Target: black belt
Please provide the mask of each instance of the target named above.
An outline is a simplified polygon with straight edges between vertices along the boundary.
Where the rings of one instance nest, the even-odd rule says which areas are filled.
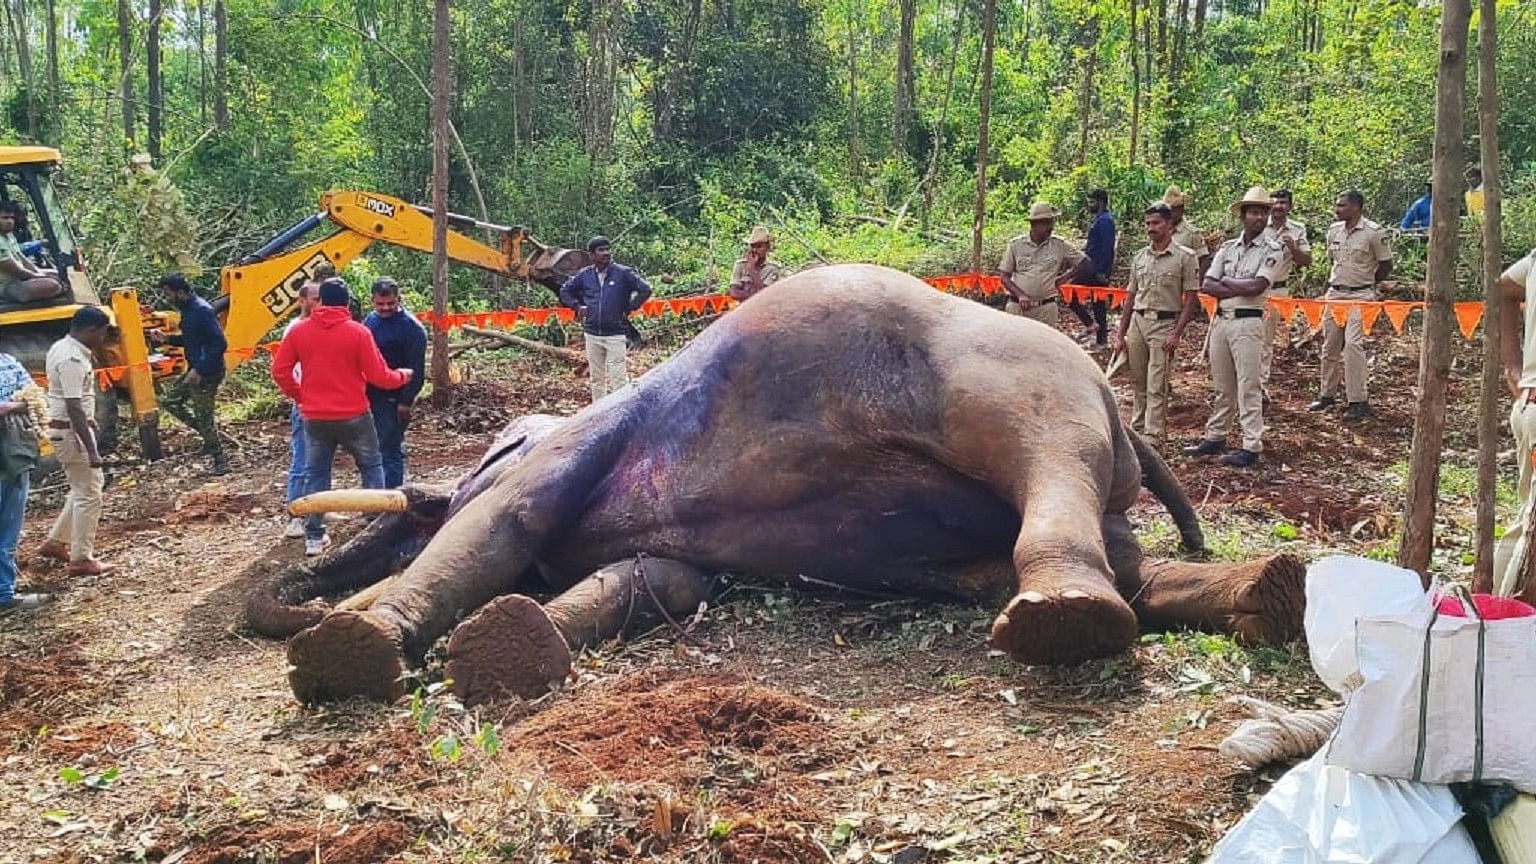
[[[1287,284],[1287,280],[1278,280],[1280,281],[1273,282],[1270,286],[1270,290],[1276,290],[1282,288]]]
[[[1139,310],[1135,310],[1134,314],[1140,315],[1148,317],[1153,317],[1157,320],[1171,320],[1176,319],[1179,313],[1175,312],[1149,309],[1143,309]]]
[[[1056,303],[1058,298],[1054,296],[1040,299],[1032,299],[1032,302],[1036,305],[1042,305]],[[1010,302],[1018,304],[1018,298],[1010,297]]]
[[[1331,285],[1328,287],[1332,290],[1349,291],[1367,291],[1372,290],[1374,286],[1369,285],[1367,286],[1355,287],[1340,285]]]
[[[1234,319],[1262,318],[1265,313],[1263,309],[1242,308],[1230,310],[1219,310],[1219,314],[1224,318]]]

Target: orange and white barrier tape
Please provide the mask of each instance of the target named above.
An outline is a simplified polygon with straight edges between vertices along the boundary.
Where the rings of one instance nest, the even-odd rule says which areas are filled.
[[[1422,301],[1342,301],[1281,297],[1266,298],[1266,305],[1288,323],[1299,312],[1314,329],[1322,326],[1325,314],[1343,327],[1350,314],[1358,309],[1363,328],[1369,333],[1380,318],[1385,316],[1397,334],[1402,332],[1409,313],[1425,308]],[[565,307],[518,308],[506,310],[449,314],[440,320],[428,310],[415,316],[426,326],[449,331],[466,326],[510,328],[523,324],[545,326],[552,318],[566,324],[575,321],[575,311]],[[724,293],[680,298],[657,298],[646,301],[632,315],[643,318],[721,313],[738,304]],[[946,293],[978,292],[987,297],[1005,293],[1001,277],[994,274],[962,273],[923,278],[926,283]],[[1107,301],[1113,309],[1122,305],[1129,293],[1123,288],[1065,284],[1060,289],[1062,301]],[[107,389],[133,370],[174,371],[178,361],[169,359],[97,369],[96,373],[101,386]],[[1482,302],[1454,303],[1453,308],[1461,333],[1469,340],[1473,338],[1485,310]],[[226,356],[244,361],[260,351],[275,355],[281,342],[270,342],[247,348],[230,350]],[[1202,294],[1199,298],[1208,318],[1215,316],[1217,299]]]

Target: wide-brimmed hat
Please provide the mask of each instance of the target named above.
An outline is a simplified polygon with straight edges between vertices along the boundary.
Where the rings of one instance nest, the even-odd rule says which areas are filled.
[[[1169,186],[1165,191],[1162,201],[1171,207],[1182,207],[1187,205],[1189,199],[1187,194],[1176,186]]]
[[[746,242],[749,245],[760,243],[772,243],[772,237],[767,228],[763,226],[755,226],[751,231]]]
[[[1062,215],[1060,210],[1048,202],[1040,201],[1033,204],[1030,209],[1028,217],[1030,221],[1053,219],[1059,218]]]
[[[1233,203],[1230,208],[1231,212],[1235,214],[1240,213],[1244,206],[1261,206],[1267,208],[1272,207],[1274,203],[1273,199],[1265,188],[1259,185],[1251,186],[1242,199]]]

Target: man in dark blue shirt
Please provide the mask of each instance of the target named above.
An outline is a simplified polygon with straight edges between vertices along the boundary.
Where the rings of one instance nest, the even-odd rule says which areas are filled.
[[[210,474],[217,476],[228,473],[228,465],[215,420],[215,398],[226,373],[225,358],[227,343],[216,314],[208,302],[197,296],[184,276],[173,272],[162,277],[157,283],[180,312],[179,334],[167,334],[152,330],[151,339],[157,343],[165,343],[183,348],[187,372],[168,386],[160,402],[166,411],[198,434],[202,441],[202,452],[211,458]]]
[[[404,444],[405,432],[412,416],[413,405],[425,381],[425,359],[427,336],[425,329],[402,305],[398,285],[391,277],[377,279],[372,287],[373,310],[364,321],[387,365],[395,369],[411,369],[414,373],[409,382],[397,390],[383,390],[369,385],[367,392],[382,457],[386,489],[403,485],[406,457]]]
[[[1116,228],[1114,219],[1108,208],[1108,192],[1103,189],[1095,189],[1089,193],[1088,205],[1092,220],[1089,225],[1084,251],[1085,261],[1073,278],[1084,284],[1107,286],[1114,263]],[[1079,300],[1075,298],[1069,307],[1085,326],[1094,330],[1096,346],[1106,346],[1108,332],[1107,317],[1107,302],[1103,300],[1092,301],[1092,312]]]
[[[1426,184],[1424,194],[1414,202],[1406,212],[1400,223],[1400,230],[1407,231],[1427,232],[1430,227],[1432,203],[1432,188],[1431,184]]]
[[[589,368],[590,388],[594,402],[628,384],[626,330],[629,314],[640,307],[651,295],[651,287],[630,268],[613,262],[610,242],[607,237],[599,236],[589,240],[588,249],[593,263],[579,271],[564,283],[560,291],[561,303],[578,311],[583,324]]]

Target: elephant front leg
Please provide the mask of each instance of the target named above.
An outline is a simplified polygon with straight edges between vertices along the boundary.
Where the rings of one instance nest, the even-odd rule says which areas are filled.
[[[713,576],[681,562],[644,557],[605,567],[542,607],[523,595],[508,595],[496,599],[454,629],[449,641],[445,673],[462,702],[473,705],[510,694],[533,699],[570,675],[572,653],[618,636],[631,635],[688,615],[713,596]]]
[[[1034,491],[1022,512],[1022,527],[1012,555],[1020,589],[994,622],[991,632],[993,644],[1020,662],[1031,664],[1068,664],[1122,652],[1133,644],[1138,632],[1136,617],[1118,591],[1106,555],[1098,498],[1083,487]]]
[[[1139,580],[1122,586],[1143,628],[1151,630],[1187,628],[1231,634],[1246,644],[1283,644],[1302,636],[1305,599],[1305,563],[1294,555],[1282,554],[1240,563],[1197,563],[1158,559],[1145,561],[1140,567]]]

